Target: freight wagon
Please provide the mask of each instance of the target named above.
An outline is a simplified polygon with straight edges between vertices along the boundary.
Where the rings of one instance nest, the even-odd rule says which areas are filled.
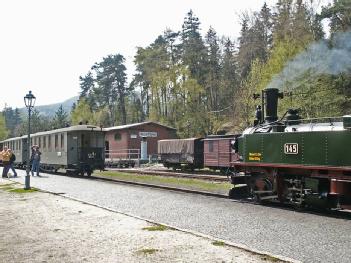
[[[185,168],[193,170],[196,169],[203,168],[204,160],[204,144],[202,138],[189,138],[185,139],[158,140],[158,150],[159,160],[165,167],[169,168],[178,169]]]

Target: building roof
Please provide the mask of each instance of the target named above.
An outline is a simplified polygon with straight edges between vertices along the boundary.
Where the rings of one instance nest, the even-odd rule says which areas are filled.
[[[146,122],[136,123],[124,125],[110,127],[104,128],[104,131],[119,130],[133,128],[139,126],[151,124],[157,125],[163,127],[167,129],[176,130],[176,129],[159,123],[150,121],[148,121]]]

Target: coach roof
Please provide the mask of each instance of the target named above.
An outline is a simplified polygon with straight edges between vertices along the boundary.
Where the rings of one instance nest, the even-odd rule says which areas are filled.
[[[48,134],[60,133],[64,132],[77,131],[103,131],[103,129],[97,126],[91,125],[77,125],[73,126],[57,129],[46,131],[38,132],[30,135],[31,137],[47,135]],[[23,135],[23,136],[11,138],[1,141],[2,142],[11,141],[16,140],[22,138],[24,139],[27,138],[27,135]]]

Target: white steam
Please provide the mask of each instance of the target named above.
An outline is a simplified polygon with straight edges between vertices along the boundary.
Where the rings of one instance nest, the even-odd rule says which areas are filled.
[[[287,84],[291,90],[292,89],[302,84],[298,81],[295,80],[302,79],[309,80],[316,76],[323,74],[336,75],[343,73],[351,72],[351,32],[345,32],[343,33],[339,33],[334,36],[331,43],[325,40],[313,43],[304,51],[288,62],[280,73],[274,76],[267,88],[277,88],[282,90],[287,89]]]

